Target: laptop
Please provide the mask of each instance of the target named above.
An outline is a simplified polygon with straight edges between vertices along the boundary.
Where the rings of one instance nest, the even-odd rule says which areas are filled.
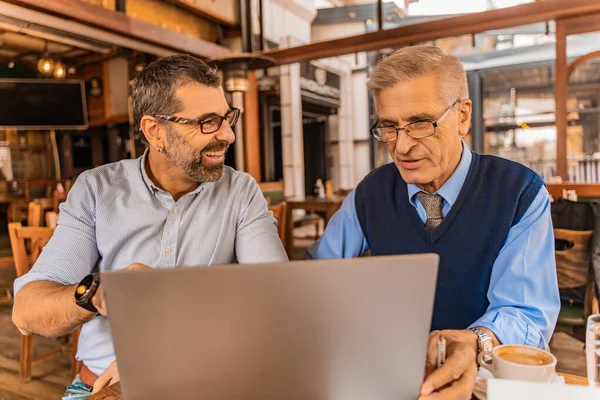
[[[182,399],[243,400],[390,400],[417,399],[423,378],[439,260],[436,254],[328,260],[300,261],[273,264],[235,265],[122,272],[114,271],[103,273],[103,284],[123,394],[126,400]]]

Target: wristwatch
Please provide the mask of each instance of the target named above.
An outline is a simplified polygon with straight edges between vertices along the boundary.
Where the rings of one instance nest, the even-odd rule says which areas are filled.
[[[469,328],[469,330],[473,331],[478,337],[478,348],[479,352],[487,351],[491,352],[494,346],[494,343],[492,337],[477,327]]]
[[[98,312],[97,308],[92,305],[91,300],[98,288],[100,283],[100,273],[94,273],[86,276],[77,286],[75,292],[75,301],[77,305],[89,311],[96,313]]]

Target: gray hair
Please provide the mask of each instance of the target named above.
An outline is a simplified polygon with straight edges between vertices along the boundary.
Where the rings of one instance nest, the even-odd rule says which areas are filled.
[[[401,82],[405,82],[417,77],[427,75],[435,75],[438,79],[439,95],[449,104],[458,99],[467,99],[469,95],[466,74],[460,61],[457,57],[447,54],[436,46],[420,45],[402,48],[391,55],[378,62],[368,82],[368,88],[376,103],[377,96],[380,90],[391,88]]]
[[[221,86],[222,80],[218,70],[210,67],[205,63],[189,55],[175,55],[162,58],[147,65],[134,79],[132,87],[132,107],[135,127],[139,128],[141,119],[144,115],[167,114],[173,114],[181,110],[182,105],[176,94],[176,90],[189,83],[196,82],[208,87],[217,88]]]

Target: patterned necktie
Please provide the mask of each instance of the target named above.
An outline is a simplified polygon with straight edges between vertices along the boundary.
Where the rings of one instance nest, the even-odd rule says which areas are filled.
[[[431,194],[423,192],[420,192],[416,195],[423,206],[426,212],[427,219],[425,225],[426,230],[430,231],[434,229],[441,224],[443,220],[442,207],[442,203],[443,199],[440,195],[436,194]]]

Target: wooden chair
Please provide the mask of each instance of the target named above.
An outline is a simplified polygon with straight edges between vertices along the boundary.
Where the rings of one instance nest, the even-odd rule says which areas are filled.
[[[9,186],[15,183],[22,189],[22,194],[17,196],[10,196],[9,217],[9,222],[21,222],[21,213],[26,210],[29,202],[34,201],[39,202],[42,206],[42,210],[49,210],[58,211],[58,206],[61,202],[65,201],[67,193],[71,186],[71,180],[60,181],[48,179],[38,179],[34,180],[22,180],[8,181],[7,183]],[[58,191],[56,186],[60,183],[64,190]]]
[[[38,257],[43,247],[47,244],[53,233],[53,229],[46,227],[24,227],[18,222],[8,224],[9,233],[17,277],[21,277],[28,272],[35,261]],[[77,374],[82,364],[75,359],[80,329],[79,328],[71,334],[71,342],[63,345],[52,351],[42,355],[34,359],[33,354],[33,336],[29,335],[21,335],[20,376],[23,380],[30,380],[31,376],[32,364],[56,354],[63,352],[68,352],[72,354],[72,373],[73,377]],[[30,240],[32,252],[30,258],[27,254],[26,245],[26,240]]]
[[[566,250],[555,250],[556,258],[558,282],[559,289],[573,289],[585,286],[585,297],[583,302],[583,306],[571,305],[562,305],[558,320],[558,324],[576,327],[585,327],[589,315],[599,313],[600,308],[596,288],[595,275],[590,260],[590,240],[594,231],[581,231],[562,229],[554,229],[555,237],[557,241],[566,241],[571,247]]]
[[[273,206],[269,206],[269,210],[271,210],[278,223],[278,234],[282,243],[285,243],[285,239],[287,222],[287,204],[284,200],[277,205]]]
[[[41,224],[42,207],[40,203],[32,201],[28,205],[27,226],[32,227],[39,227]]]
[[[259,186],[269,206],[275,206],[284,200],[284,195],[283,180],[272,182],[260,182]],[[293,224],[294,228],[302,227],[311,225],[315,227],[315,234],[314,239],[318,239],[319,235],[319,229],[321,218],[318,214],[312,213],[312,210],[307,210],[307,213],[303,216],[289,222]]]
[[[55,190],[54,189],[52,199],[53,197],[53,211],[57,213],[58,213],[60,203],[66,201],[67,194],[66,190],[61,191]]]
[[[267,201],[269,205],[276,205],[280,203],[280,202],[284,200],[283,184],[282,180],[274,182],[262,182],[258,183],[259,186],[263,195]]]
[[[46,227],[48,227],[54,229],[56,228],[58,220],[58,213],[55,211],[48,211],[45,213],[45,217]]]

